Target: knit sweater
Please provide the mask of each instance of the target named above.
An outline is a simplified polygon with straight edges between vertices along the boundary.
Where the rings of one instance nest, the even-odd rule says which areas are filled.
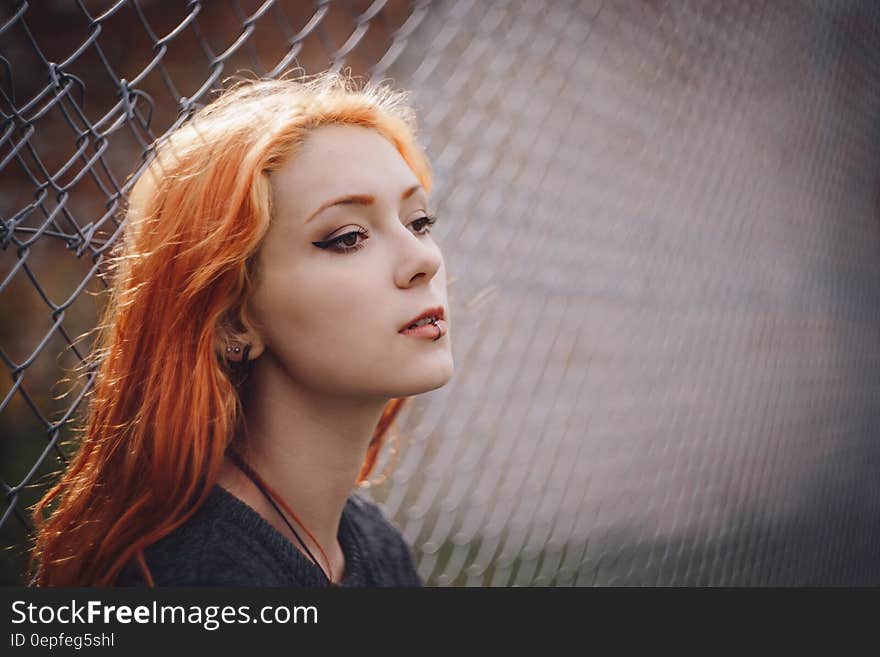
[[[218,484],[212,490],[205,502],[187,522],[144,550],[145,558],[156,586],[245,586],[268,587],[324,587],[328,582],[321,570],[289,540],[251,507]],[[351,492],[342,511],[338,537],[345,559],[345,569],[339,587],[417,587],[424,585],[414,566],[410,551],[398,529],[387,520],[378,506],[356,492]],[[147,586],[134,559],[122,571],[116,582],[116,586]]]

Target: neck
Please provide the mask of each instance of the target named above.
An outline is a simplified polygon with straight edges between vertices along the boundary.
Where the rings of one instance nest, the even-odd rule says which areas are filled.
[[[255,363],[244,408],[248,428],[241,454],[256,472],[286,503],[312,534],[328,557],[335,581],[343,575],[344,559],[338,538],[341,514],[363,464],[368,446],[388,398],[359,399],[334,397],[323,391],[311,390],[301,386],[278,368],[268,352]],[[251,506],[302,551],[300,545],[276,510],[253,483],[228,459],[219,483]],[[326,573],[327,566],[318,547],[293,518],[288,519]]]

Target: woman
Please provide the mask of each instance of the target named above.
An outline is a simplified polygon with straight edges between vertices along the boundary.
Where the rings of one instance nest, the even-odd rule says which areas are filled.
[[[156,157],[132,190],[127,225],[99,335],[99,368],[78,453],[61,479],[33,509],[38,531],[32,553],[32,585],[97,586],[118,585],[421,586],[404,538],[375,505],[353,490],[370,475],[387,429],[407,397],[446,385],[453,373],[445,268],[441,251],[431,235],[430,167],[415,139],[415,123],[404,94],[370,83],[360,90],[348,77],[327,73],[310,79],[239,82],[158,146]],[[46,520],[43,510],[55,500],[58,506]]]

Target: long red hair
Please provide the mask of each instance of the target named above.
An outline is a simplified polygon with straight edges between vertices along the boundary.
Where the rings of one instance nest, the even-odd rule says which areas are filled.
[[[361,86],[342,74],[327,73],[307,79],[239,81],[156,146],[154,158],[131,191],[125,233],[111,261],[113,280],[97,332],[93,355],[97,368],[78,449],[69,467],[33,508],[35,534],[30,563],[31,586],[110,586],[131,559],[137,560],[147,582],[152,583],[143,550],[187,521],[205,500],[219,476],[226,451],[242,422],[241,383],[219,355],[227,331],[253,326],[245,303],[252,289],[254,257],[268,229],[271,216],[269,174],[295,152],[311,130],[325,124],[352,124],[377,130],[392,142],[426,189],[430,191],[431,169],[416,140],[414,114],[403,92],[370,83]],[[406,399],[391,399],[376,429],[356,483],[364,481],[373,469],[388,428]],[[46,518],[46,507],[55,501],[56,507]]]

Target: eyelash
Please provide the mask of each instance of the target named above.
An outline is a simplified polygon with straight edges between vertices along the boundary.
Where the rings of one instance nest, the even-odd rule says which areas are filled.
[[[360,249],[365,245],[364,241],[358,242],[355,246],[347,247],[341,245],[341,241],[349,235],[368,235],[367,231],[351,231],[332,239],[319,242],[312,243],[322,249],[327,249],[336,245],[340,245],[329,250],[339,253],[348,253],[356,251]],[[437,221],[437,214],[429,215],[417,218],[411,224],[422,221],[426,227],[423,231],[415,234],[422,236],[429,234],[431,232],[431,228]]]

